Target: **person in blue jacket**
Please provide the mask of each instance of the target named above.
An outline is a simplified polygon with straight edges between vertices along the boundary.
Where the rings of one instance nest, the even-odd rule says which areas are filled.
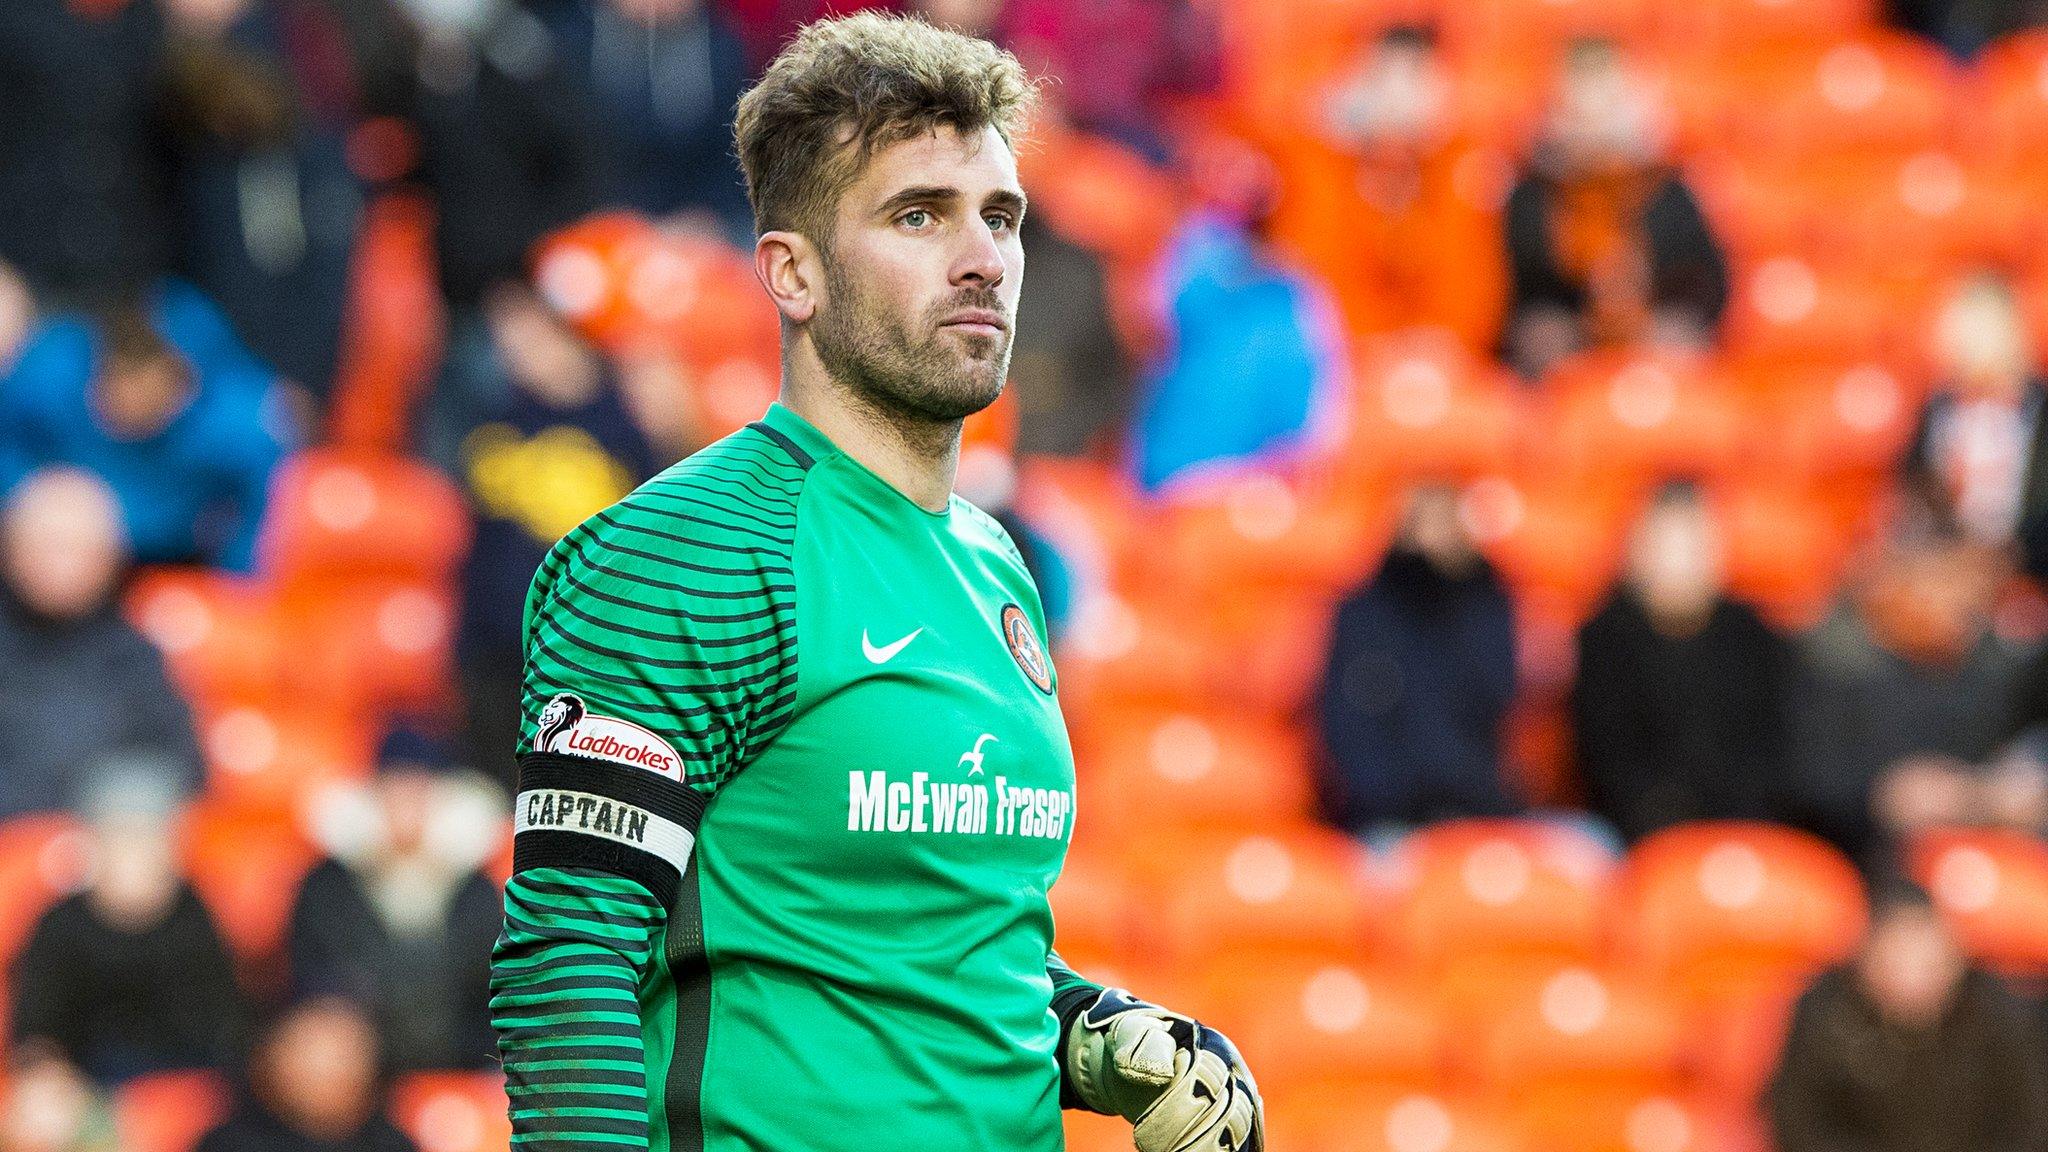
[[[191,287],[167,281],[140,303],[121,306],[97,318],[74,314],[55,315],[39,326],[0,385],[0,493],[40,468],[59,464],[83,468],[101,477],[116,494],[135,557],[142,563],[199,562],[245,572],[252,566],[272,471],[298,437],[281,382],[240,344],[217,309]]]

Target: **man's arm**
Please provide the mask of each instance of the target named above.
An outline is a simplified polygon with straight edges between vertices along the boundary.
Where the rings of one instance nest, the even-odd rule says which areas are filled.
[[[673,924],[699,821],[716,790],[774,738],[793,712],[795,681],[794,593],[789,576],[793,512],[780,537],[754,527],[773,498],[658,480],[562,539],[537,572],[526,610],[526,667],[513,868],[491,970],[492,1021],[506,1070],[514,1144],[525,1152],[615,1152],[648,1148],[650,1111],[640,1004]],[[756,473],[793,504],[792,470],[747,453],[729,453],[721,468]],[[751,499],[753,511],[742,517],[726,504]]]
[[[514,1127],[530,1147],[556,1150],[645,1147],[650,1134],[643,1043],[637,992],[652,963],[654,942],[667,914],[660,901],[636,880],[583,868],[537,868],[514,875],[505,893],[505,925],[491,956],[492,1024],[498,1033]]]

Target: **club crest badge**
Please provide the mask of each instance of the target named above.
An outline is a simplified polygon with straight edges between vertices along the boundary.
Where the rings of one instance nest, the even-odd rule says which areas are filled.
[[[1028,616],[1017,604],[1008,604],[1002,611],[1000,621],[1001,629],[1013,658],[1029,680],[1043,693],[1051,695],[1054,691],[1050,664]]]

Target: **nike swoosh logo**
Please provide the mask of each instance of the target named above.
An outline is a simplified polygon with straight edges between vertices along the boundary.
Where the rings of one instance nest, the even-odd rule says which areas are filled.
[[[921,627],[893,643],[880,647],[875,646],[864,628],[862,638],[862,648],[867,659],[874,664],[884,664],[891,660],[920,635],[925,629]]]

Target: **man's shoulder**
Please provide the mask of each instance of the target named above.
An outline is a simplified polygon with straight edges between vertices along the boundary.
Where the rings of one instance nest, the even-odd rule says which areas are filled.
[[[590,517],[557,544],[542,575],[568,568],[583,569],[582,582],[636,583],[646,590],[721,595],[743,588],[784,583],[793,561],[797,507],[809,462],[752,426],[718,441],[658,474],[621,500]]]

